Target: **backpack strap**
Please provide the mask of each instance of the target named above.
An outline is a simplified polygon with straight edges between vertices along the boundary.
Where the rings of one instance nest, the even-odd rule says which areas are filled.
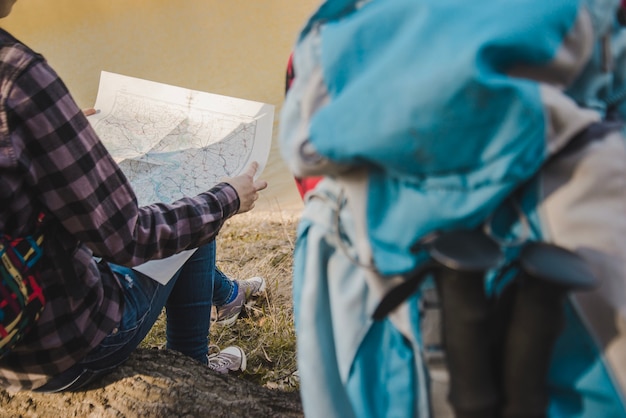
[[[34,234],[24,237],[13,238],[5,234],[0,235],[0,358],[7,354],[16,343],[21,340],[37,321],[45,305],[45,299],[42,288],[39,267],[43,252],[43,245],[44,239],[43,224],[45,216],[43,212],[38,215],[36,230]]]

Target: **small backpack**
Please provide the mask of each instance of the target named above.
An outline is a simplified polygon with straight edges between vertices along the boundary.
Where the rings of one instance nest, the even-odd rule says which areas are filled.
[[[24,237],[13,238],[5,234],[0,235],[0,358],[4,357],[16,343],[22,339],[38,319],[45,305],[45,299],[42,289],[39,268],[40,261],[42,257],[44,236],[42,226],[44,217],[43,213],[38,216],[38,224],[36,232],[32,235]]]

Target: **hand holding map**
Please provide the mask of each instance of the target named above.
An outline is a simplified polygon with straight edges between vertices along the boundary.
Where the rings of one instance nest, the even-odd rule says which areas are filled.
[[[271,146],[274,109],[272,105],[187,89],[102,71],[95,107],[97,112],[85,112],[98,135],[133,186],[140,206],[159,202],[170,203],[185,196],[194,196],[207,190],[227,177],[239,194],[241,202],[240,212],[250,210],[254,205],[258,191],[267,187],[265,182],[256,180],[266,164]],[[152,261],[134,268],[162,283],[166,283],[193,252],[187,251],[163,260]]]
[[[90,122],[109,151],[129,179],[136,192],[140,205],[162,202],[169,203],[185,196],[194,196],[209,189],[225,177],[233,177],[243,173],[253,160],[259,163],[258,176],[265,166],[271,146],[274,107],[267,104],[191,90],[173,86],[106,72],[102,72],[95,107],[99,111],[89,117]]]
[[[236,177],[229,179],[225,179],[224,181],[230,184],[237,192],[240,202],[238,213],[244,213],[254,208],[254,203],[258,198],[258,191],[261,191],[267,187],[267,182],[263,180],[254,180],[259,165],[255,160],[244,173]]]

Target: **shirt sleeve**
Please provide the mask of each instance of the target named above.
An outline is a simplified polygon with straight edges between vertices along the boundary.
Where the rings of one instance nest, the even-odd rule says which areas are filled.
[[[222,183],[194,197],[186,197],[170,204],[161,203],[140,207],[130,183],[110,155],[58,76],[43,59],[34,63],[18,76],[7,100],[8,120],[13,142],[22,148],[18,162],[26,173],[25,181],[31,189],[37,191],[41,202],[69,233],[85,244],[97,255],[111,262],[132,266],[153,259],[162,258],[207,243],[215,237],[225,220],[239,210],[239,199],[235,190],[228,184]]]

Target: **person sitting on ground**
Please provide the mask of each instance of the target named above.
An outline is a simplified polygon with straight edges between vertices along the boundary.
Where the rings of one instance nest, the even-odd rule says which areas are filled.
[[[39,273],[46,302],[38,319],[27,334],[0,359],[0,384],[4,389],[52,392],[79,389],[123,363],[147,334],[165,305],[167,316],[167,348],[178,351],[222,373],[246,368],[244,351],[234,345],[209,356],[208,335],[215,277],[215,236],[229,217],[253,209],[259,192],[267,187],[267,182],[254,179],[259,165],[253,162],[243,174],[229,179],[194,197],[185,197],[170,204],[160,203],[139,207],[132,187],[98,137],[60,78],[43,57],[0,28],[0,231],[18,238],[32,234],[40,213],[45,216],[43,250]],[[130,267],[193,248],[197,249],[166,285],[162,285]],[[16,0],[0,0],[0,18],[9,15]]]

